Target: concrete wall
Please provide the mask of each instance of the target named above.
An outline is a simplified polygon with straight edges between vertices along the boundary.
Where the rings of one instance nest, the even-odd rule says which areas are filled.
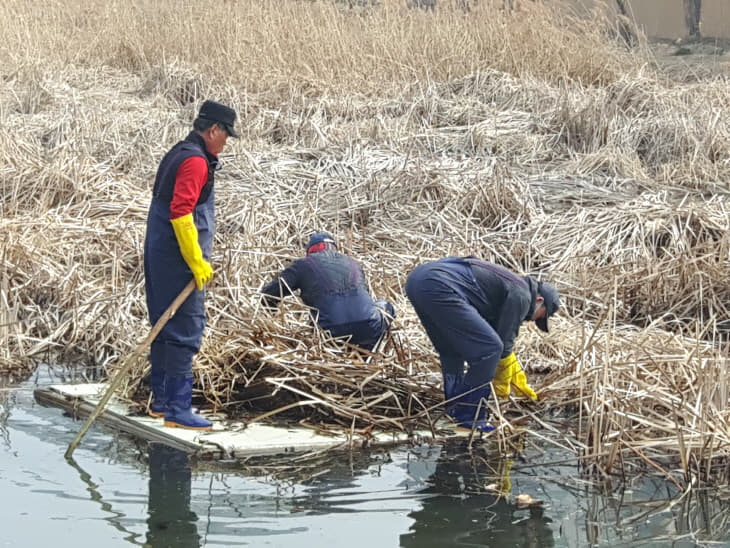
[[[685,5],[684,0],[625,0],[628,13],[649,37],[671,39],[689,36],[689,31],[685,16]]]
[[[700,32],[703,37],[730,38],[730,0],[702,0],[701,6],[700,25]]]
[[[579,14],[583,10],[587,12],[601,4],[608,9],[608,13],[621,13],[621,5],[628,15],[651,38],[673,39],[684,38],[699,32],[700,37],[730,39],[730,0],[571,0]]]

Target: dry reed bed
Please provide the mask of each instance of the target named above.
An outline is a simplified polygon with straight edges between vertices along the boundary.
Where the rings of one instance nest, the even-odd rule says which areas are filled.
[[[727,456],[726,367],[711,333],[727,315],[728,195],[724,185],[730,178],[730,120],[719,115],[730,103],[726,79],[682,85],[665,81],[635,51],[632,55],[606,40],[602,28],[575,20],[560,21],[537,6],[524,18],[490,10],[488,21],[445,10],[432,14],[393,8],[357,14],[322,2],[205,6],[212,16],[239,14],[228,40],[203,45],[207,30],[164,3],[151,12],[141,3],[105,3],[88,12],[77,6],[52,24],[53,4],[43,14],[11,1],[0,8],[0,20],[16,11],[24,14],[15,39],[38,37],[38,25],[49,24],[31,56],[19,57],[12,34],[0,55],[5,62],[0,93],[1,194],[0,365],[18,373],[49,351],[65,362],[113,365],[146,333],[141,257],[149,190],[158,158],[188,129],[200,97],[217,96],[239,108],[243,139],[229,143],[217,189],[216,278],[208,297],[209,328],[195,373],[210,408],[234,417],[299,420],[314,427],[358,430],[430,428],[443,411],[436,357],[402,291],[406,275],[417,263],[450,254],[473,254],[555,280],[565,296],[565,312],[547,337],[525,325],[516,349],[543,398],[536,406],[493,401],[501,441],[507,445],[517,424],[575,451],[599,473],[627,472],[634,467],[660,468],[677,480],[726,480],[717,465]],[[300,256],[309,232],[324,228],[336,234],[344,250],[363,261],[375,295],[393,300],[399,312],[393,337],[376,356],[361,355],[312,328],[300,303],[285,303],[276,316],[259,309],[257,289],[291,260]],[[304,42],[286,17],[318,17]],[[558,409],[577,414],[574,430],[567,433],[550,416]],[[142,363],[124,392],[143,404]],[[53,46],[69,24],[79,48]],[[463,56],[450,42],[457,26],[472,56]],[[173,30],[186,22],[191,45],[184,48]],[[154,41],[147,35],[155,22],[161,31]],[[111,16],[131,24],[110,27]],[[150,16],[149,28],[137,15]]]

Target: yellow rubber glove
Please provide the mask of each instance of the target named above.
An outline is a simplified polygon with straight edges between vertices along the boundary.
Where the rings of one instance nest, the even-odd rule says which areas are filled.
[[[213,268],[203,257],[201,249],[198,240],[198,232],[193,220],[192,214],[188,214],[181,217],[171,220],[172,225],[183,257],[193,274],[198,290],[202,290],[205,284],[209,282],[213,276]]]
[[[512,374],[510,382],[512,387],[514,388],[517,395],[523,395],[528,397],[535,402],[538,398],[538,397],[535,391],[528,385],[526,375],[516,357],[514,357],[514,363],[511,369]],[[514,356],[514,352],[510,355]]]
[[[494,379],[492,381],[495,394],[499,397],[505,398],[509,396],[512,388],[514,388],[517,395],[522,395],[528,397],[534,401],[538,398],[536,393],[527,383],[526,376],[514,352],[499,361]]]
[[[511,392],[510,383],[513,373],[513,366],[517,360],[515,354],[512,353],[504,358],[500,359],[492,383],[495,395],[502,398],[507,398]]]

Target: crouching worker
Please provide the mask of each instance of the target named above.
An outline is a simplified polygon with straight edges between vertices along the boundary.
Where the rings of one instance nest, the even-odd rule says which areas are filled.
[[[369,293],[363,268],[357,261],[338,251],[335,239],[328,232],[318,232],[312,235],[306,247],[306,256],[295,261],[262,289],[262,302],[268,309],[276,309],[281,299],[299,289],[302,301],[310,308],[313,319],[324,330],[328,330],[333,337],[350,337],[349,342],[371,352],[387,331],[395,314],[394,306],[386,300],[373,300]]]
[[[213,278],[213,269],[209,261],[214,231],[214,176],[218,162],[218,154],[223,150],[228,136],[237,137],[233,127],[237,115],[233,109],[212,101],[204,101],[193,124],[193,129],[184,140],[176,144],[163,158],[158,168],[148,215],[144,254],[145,290],[150,321],[153,326],[192,278],[198,288],[184,302],[169,320],[150,347],[150,383],[154,400],[147,413],[157,417],[164,416],[164,426],[209,430],[211,423],[193,412],[191,407],[193,383],[192,366],[194,357],[199,350],[206,321],[204,303],[204,286]]]
[[[406,293],[436,350],[441,362],[445,399],[450,401],[447,405],[447,411],[461,427],[487,432],[493,429],[487,422],[488,415],[485,403],[490,394],[490,380],[494,385],[497,395],[506,397],[514,387],[516,394],[536,400],[538,396],[527,383],[526,377],[513,351],[513,344],[522,322],[532,319],[542,331],[548,332],[547,320],[559,309],[559,294],[552,284],[537,281],[531,277],[518,275],[500,266],[471,257],[449,257],[417,266],[406,279]]]

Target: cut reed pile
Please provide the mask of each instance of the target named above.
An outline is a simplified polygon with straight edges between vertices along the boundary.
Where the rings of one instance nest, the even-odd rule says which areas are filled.
[[[316,428],[357,430],[430,428],[444,411],[437,358],[402,290],[406,276],[416,264],[443,256],[473,254],[555,282],[563,294],[564,310],[548,336],[525,325],[515,347],[541,397],[539,403],[491,402],[500,440],[507,444],[517,427],[576,451],[587,468],[603,474],[661,469],[676,482],[728,480],[727,367],[719,337],[728,315],[728,183],[730,173],[730,89],[726,76],[688,84],[665,79],[644,47],[630,51],[612,39],[611,25],[556,15],[542,4],[526,3],[517,15],[484,3],[422,11],[387,2],[376,8],[347,10],[339,3],[270,1],[195,5],[125,1],[36,5],[11,0],[0,6],[0,20],[9,31],[0,51],[0,174],[0,303],[0,366],[22,377],[38,358],[107,366],[108,370],[148,332],[141,265],[146,212],[154,171],[165,150],[186,133],[202,99],[214,96],[238,108],[242,139],[228,143],[217,185],[216,277],[207,297],[209,326],[195,370],[202,403],[213,410],[241,420],[295,420]],[[259,307],[258,289],[290,261],[301,256],[308,234],[323,228],[335,234],[343,250],[363,262],[374,295],[392,300],[398,310],[393,335],[374,356],[364,355],[314,329],[303,306],[292,298],[273,316]],[[126,396],[143,405],[142,363],[124,389]]]

